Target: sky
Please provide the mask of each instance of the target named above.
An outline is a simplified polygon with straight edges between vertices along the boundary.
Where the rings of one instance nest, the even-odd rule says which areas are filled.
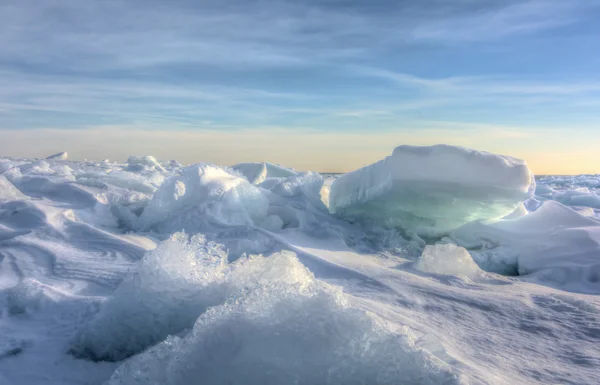
[[[147,154],[188,163],[207,161],[228,165],[244,161],[270,161],[303,170],[346,172],[387,156],[400,144],[426,145],[447,143],[524,158],[536,174],[600,173],[600,0],[521,1],[501,0],[125,0],[1,0],[0,5],[0,156],[40,157],[67,150],[72,158],[124,160],[129,155]]]

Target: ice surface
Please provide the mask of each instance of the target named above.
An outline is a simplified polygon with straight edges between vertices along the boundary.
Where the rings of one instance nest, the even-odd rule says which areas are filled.
[[[202,383],[218,385],[223,384],[382,384],[451,384],[459,382],[448,366],[416,347],[409,331],[392,329],[383,321],[352,306],[340,291],[324,283],[317,282],[309,271],[292,255],[277,256],[273,262],[281,274],[271,274],[270,279],[263,279],[250,290],[220,306],[211,308],[199,318],[191,332],[183,337],[170,337],[157,346],[123,364],[109,381],[110,385],[138,383],[162,385],[184,385],[194,383],[200,379]],[[257,266],[251,260],[239,269],[239,279],[258,276],[268,264],[262,263]]]
[[[473,260],[470,254],[465,248],[457,246],[453,244],[437,244],[426,246],[421,256],[416,262],[414,266],[418,270],[429,273],[442,274],[463,275],[469,277],[475,277],[481,273],[479,266]]]
[[[268,200],[260,190],[241,177],[236,176],[219,167],[207,164],[200,164],[187,167],[181,173],[166,180],[156,192],[140,217],[140,228],[152,228],[169,233],[180,230],[195,231],[206,227],[209,222],[225,224],[250,224],[262,222],[267,216]]]
[[[257,185],[268,179],[275,178],[286,178],[296,174],[296,172],[292,170],[279,165],[263,162],[257,163],[242,163],[232,166],[232,169],[240,173],[252,184]]]
[[[478,219],[500,218],[514,211],[521,203],[532,195],[535,188],[535,181],[525,162],[514,158],[447,145],[439,145],[430,147],[400,146],[395,149],[392,155],[376,163],[342,176],[333,182],[329,196],[329,205],[331,212],[339,216],[355,219],[363,218],[381,223],[389,222],[410,229],[426,228],[444,232]]]
[[[428,213],[405,229],[384,219],[331,215],[327,206],[329,187],[338,176],[310,172],[268,177],[253,186],[240,170],[203,164],[185,168],[177,161],[157,162],[137,156],[127,163],[54,159],[0,158],[0,285],[0,383],[37,385],[131,383],[202,383],[375,383],[555,384],[597,385],[599,372],[600,293],[598,267],[600,212],[593,197],[600,195],[600,175],[538,177],[536,195],[498,214],[505,218],[471,222],[451,231],[446,239],[422,237],[412,231],[433,222]],[[530,196],[518,177],[526,173],[518,161],[464,150],[404,149],[376,169],[379,181],[387,171],[406,204],[421,203],[400,187],[422,174],[426,179],[408,183],[432,203],[430,210],[457,215],[444,206],[452,192],[458,196],[457,207],[478,218],[501,193],[488,189],[498,179],[516,195],[517,185],[523,186],[522,197]],[[466,247],[474,262],[489,272],[476,273],[463,250],[450,244]],[[497,194],[470,207],[475,192]],[[451,161],[462,170],[445,178]],[[186,229],[193,240],[175,232]],[[417,206],[409,213],[424,212],[423,206]]]

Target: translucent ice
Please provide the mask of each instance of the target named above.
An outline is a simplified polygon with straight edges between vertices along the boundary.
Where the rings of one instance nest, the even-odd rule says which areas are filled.
[[[156,159],[152,156],[129,156],[127,160],[127,165],[133,169],[137,166],[144,166],[155,169],[159,171],[164,171],[164,169]]]
[[[227,262],[227,254],[221,245],[206,241],[202,236],[196,236],[189,240],[183,233],[177,233],[146,255],[138,265],[136,270],[127,276],[111,297],[101,305],[99,312],[84,327],[76,337],[72,345],[72,351],[75,355],[100,360],[117,361],[139,352],[173,334],[192,327],[195,321],[208,307],[224,303],[227,298],[239,296],[256,285],[269,285],[281,281],[302,286],[306,283],[306,271],[300,263],[289,264],[290,255],[283,253],[275,254],[268,258],[255,256],[241,258],[231,264]]]
[[[0,175],[0,202],[5,201],[25,199],[26,197],[20,190],[15,187],[11,181],[7,179],[4,175]]]
[[[473,260],[470,254],[465,248],[457,246],[453,244],[439,244],[435,245],[430,245],[426,246],[421,257],[416,262],[414,266],[417,269],[424,272],[439,274],[443,274],[462,275],[472,277],[478,275],[481,271],[477,264]]]
[[[447,145],[438,145],[429,147],[401,146],[396,148],[392,155],[376,163],[342,176],[333,182],[329,196],[330,212],[351,219],[366,219],[401,226],[410,229],[425,229],[444,232],[478,219],[500,218],[514,211],[523,201],[532,196],[535,189],[535,181],[525,162],[514,158]]]
[[[293,255],[287,254],[273,259],[260,257],[258,265],[250,259],[237,269],[237,280],[259,279],[254,285],[222,305],[213,307],[201,315],[190,332],[182,337],[172,336],[149,350],[128,360],[116,370],[108,384],[117,385],[140,383],[151,385],[185,385],[195,383],[216,385],[235,384],[279,385],[284,384],[310,385],[315,384],[455,384],[460,382],[448,366],[427,352],[415,346],[414,337],[408,329],[394,328],[374,315],[352,306],[344,294],[335,288],[317,280]]]

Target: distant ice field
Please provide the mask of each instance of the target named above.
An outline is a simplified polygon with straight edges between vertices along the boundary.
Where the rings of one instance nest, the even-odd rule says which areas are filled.
[[[140,155],[129,157],[126,162],[71,160],[66,152],[43,159],[0,158],[0,385],[151,384],[155,385],[384,384],[550,384],[595,385],[600,375],[600,175],[534,176],[523,160],[454,146],[440,145],[428,147],[400,146],[379,162],[343,175],[299,171],[268,163],[244,163],[228,167],[205,163],[187,165]]]

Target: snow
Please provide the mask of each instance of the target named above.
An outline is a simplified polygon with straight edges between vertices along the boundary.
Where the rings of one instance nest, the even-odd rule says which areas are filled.
[[[347,174],[334,181],[329,194],[329,209],[338,216],[354,219],[366,219],[381,223],[389,222],[411,230],[446,232],[474,220],[500,218],[512,212],[524,201],[530,197],[535,189],[535,181],[525,162],[514,158],[447,145],[439,145],[430,147],[398,146],[390,156],[378,162]]]
[[[208,226],[207,222],[231,224],[250,224],[264,220],[267,216],[268,200],[260,190],[242,178],[234,175],[219,167],[207,164],[197,164],[183,169],[180,175],[174,176],[165,181],[155,193],[140,218],[140,228],[168,229],[167,232],[172,232],[171,229],[193,231]]]
[[[600,175],[537,177],[537,188],[524,162],[507,157],[447,146],[420,148],[402,146],[382,162],[343,176],[285,170],[279,175],[269,164],[232,168],[203,163],[185,167],[175,161],[161,161],[149,156],[131,157],[127,162],[58,159],[0,158],[0,384],[54,385],[147,384],[284,384],[555,384],[595,385],[600,374],[600,268],[600,212],[593,197],[600,194]],[[367,201],[338,209],[342,204],[368,197]]]

